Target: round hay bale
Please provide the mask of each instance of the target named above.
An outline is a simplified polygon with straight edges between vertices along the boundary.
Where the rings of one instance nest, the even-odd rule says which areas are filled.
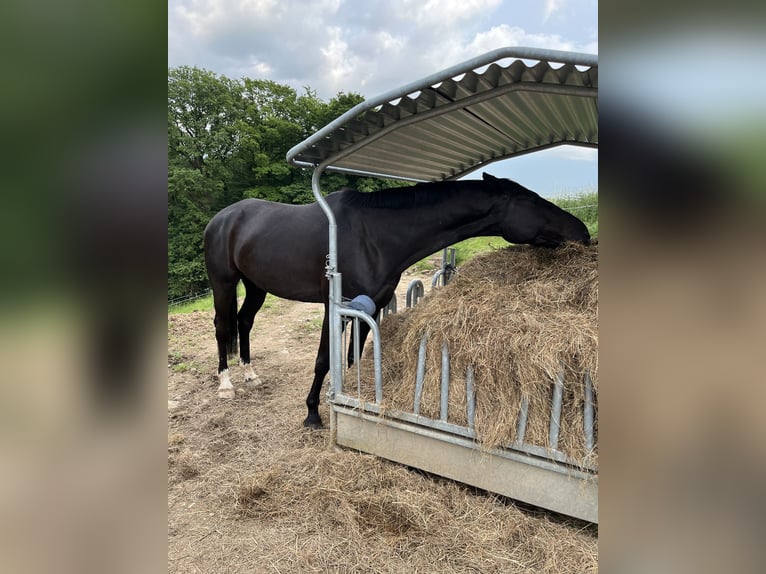
[[[384,388],[384,408],[412,412],[418,352],[422,336],[427,335],[426,368],[420,414],[437,420],[440,414],[441,347],[447,343],[450,355],[450,389],[448,422],[467,425],[465,379],[467,367],[473,366],[476,401],[475,428],[480,443],[488,447],[508,445],[516,439],[517,420],[523,395],[527,396],[530,405],[524,442],[550,448],[548,440],[553,381],[560,372],[564,377],[564,393],[558,449],[583,465],[596,466],[597,452],[586,452],[583,426],[584,374],[590,372],[596,401],[598,386],[598,247],[570,243],[555,249],[512,246],[478,256],[465,265],[450,284],[429,294],[415,307],[386,318],[381,324]],[[371,355],[368,351],[363,371],[365,381],[372,381]]]

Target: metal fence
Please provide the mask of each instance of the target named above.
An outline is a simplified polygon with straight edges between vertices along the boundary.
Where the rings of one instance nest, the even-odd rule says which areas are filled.
[[[455,384],[455,378],[451,376],[450,351],[446,342],[441,348],[441,362],[439,407],[439,418],[426,417],[420,412],[426,373],[426,359],[428,332],[421,337],[418,353],[412,407],[411,412],[386,410],[386,416],[474,440],[479,439],[475,429],[476,401],[473,366],[468,366],[461,382],[466,399],[466,427],[449,421],[449,397],[451,384]],[[523,396],[517,417],[516,440],[506,447],[566,465],[560,472],[571,473],[572,469],[595,472],[595,468],[585,461],[575,461],[558,449],[560,435],[562,404],[566,380],[560,372],[551,383],[551,407],[548,424],[548,446],[527,443],[525,438],[529,409],[529,399]],[[384,395],[381,350],[378,327],[374,320],[360,311],[344,309],[343,316],[354,323],[354,332],[358,332],[359,326],[358,321],[366,320],[373,327],[373,364],[375,395],[374,403],[363,399],[359,343],[352,340],[355,367],[354,380],[343,379],[343,388],[335,390],[331,397],[333,403],[376,414],[381,414]],[[595,414],[595,404],[591,377],[586,372],[583,378],[585,397],[583,408],[583,433],[585,437],[585,452],[592,452],[595,444],[594,428]],[[356,388],[356,396],[344,390]],[[344,343],[348,345],[348,340],[344,338]]]
[[[209,289],[202,292],[172,299],[168,301],[168,307],[172,307],[177,306],[197,300],[205,297],[211,294],[211,290]]]

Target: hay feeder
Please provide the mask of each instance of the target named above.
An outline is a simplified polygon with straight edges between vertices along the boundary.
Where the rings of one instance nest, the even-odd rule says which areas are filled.
[[[313,168],[312,189],[329,220],[329,250],[327,268],[330,293],[330,383],[331,439],[339,445],[363,451],[521,501],[592,522],[598,522],[598,470],[586,457],[577,461],[557,447],[568,437],[562,436],[562,411],[566,409],[567,384],[582,388],[582,426],[586,454],[595,447],[594,382],[587,371],[574,378],[562,371],[549,373],[550,404],[545,445],[528,442],[531,403],[522,399],[517,405],[501,405],[513,414],[515,439],[505,444],[483,444],[477,434],[476,378],[470,365],[460,374],[454,369],[450,346],[442,344],[440,353],[427,352],[428,335],[421,344],[423,359],[417,359],[412,409],[390,408],[383,382],[381,329],[367,312],[349,307],[341,298],[341,270],[337,265],[337,225],[319,187],[320,174],[325,170],[414,181],[453,180],[493,161],[562,144],[596,147],[598,140],[597,105],[598,61],[595,55],[516,47],[495,50],[359,104],[290,150],[286,159],[295,166]],[[371,327],[373,392],[369,398],[363,395],[364,379],[358,370],[356,381],[345,381],[343,321],[364,321]],[[423,390],[435,376],[438,380],[438,406],[425,413]],[[450,387],[463,398],[459,414],[449,408]],[[426,356],[436,356],[441,369],[427,368]],[[531,120],[520,115],[531,108],[537,115]],[[462,133],[461,138],[445,138],[444,133]]]

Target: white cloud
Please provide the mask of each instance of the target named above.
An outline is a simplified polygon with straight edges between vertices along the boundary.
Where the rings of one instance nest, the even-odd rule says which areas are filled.
[[[407,3],[413,6],[416,21],[420,24],[428,26],[449,27],[488,12],[500,5],[500,0],[428,0],[425,4],[415,0]]]
[[[332,26],[329,30],[329,37],[326,45],[320,49],[321,52],[324,57],[324,65],[326,72],[330,78],[329,82],[325,81],[331,88],[335,92],[344,90],[344,85],[348,83],[348,78],[354,71],[358,64],[357,58],[348,50],[348,44],[343,40],[341,28]]]
[[[378,47],[378,52],[384,52],[401,53],[402,49],[406,46],[406,38],[392,35],[389,31],[382,30],[375,33],[374,38],[374,42]]]
[[[598,54],[598,41],[597,39],[584,45],[581,50],[582,52],[590,54]]]
[[[561,145],[539,153],[546,153],[550,158],[554,158],[573,161],[577,161],[594,162],[598,160],[598,149],[580,146],[570,145]]]
[[[564,40],[559,34],[539,34],[529,33],[519,27],[504,24],[494,27],[486,32],[477,33],[468,48],[469,52],[483,53],[503,46],[527,46],[539,48],[571,51],[576,50],[576,45],[571,41]]]
[[[273,70],[267,63],[263,62],[254,62],[250,67],[251,72],[247,76],[255,78],[262,77],[267,77],[271,74]]]
[[[566,2],[566,0],[545,0],[544,13],[544,22],[546,22],[553,13],[560,10]]]
[[[276,9],[279,5],[278,0],[240,0],[236,2],[228,2],[221,0],[178,0],[169,4],[169,16],[175,15],[181,22],[182,27],[186,23],[186,30],[190,35],[189,41],[204,41],[215,38],[218,34],[234,27],[246,28],[250,27],[261,28],[270,24],[279,19],[280,13]],[[170,6],[176,7],[173,11]]]
[[[539,9],[510,9],[499,0],[380,0],[367,0],[362,3],[331,0],[169,0],[169,66],[196,65],[230,77],[264,77],[299,89],[309,85],[322,98],[329,98],[339,91],[356,92],[372,97],[493,49],[512,45],[593,52],[560,34],[531,33],[527,31]]]

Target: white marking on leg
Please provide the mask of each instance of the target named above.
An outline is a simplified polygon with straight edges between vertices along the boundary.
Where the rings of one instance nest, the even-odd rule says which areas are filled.
[[[233,399],[235,396],[235,391],[233,386],[230,380],[229,371],[230,370],[226,369],[219,374],[219,380],[220,382],[218,390],[218,394],[219,398],[228,399]]]
[[[240,359],[240,364],[242,364],[244,368],[244,375],[245,381],[248,386],[252,386],[256,387],[262,385],[262,382],[259,377],[254,371],[252,367],[251,363],[243,364]]]

